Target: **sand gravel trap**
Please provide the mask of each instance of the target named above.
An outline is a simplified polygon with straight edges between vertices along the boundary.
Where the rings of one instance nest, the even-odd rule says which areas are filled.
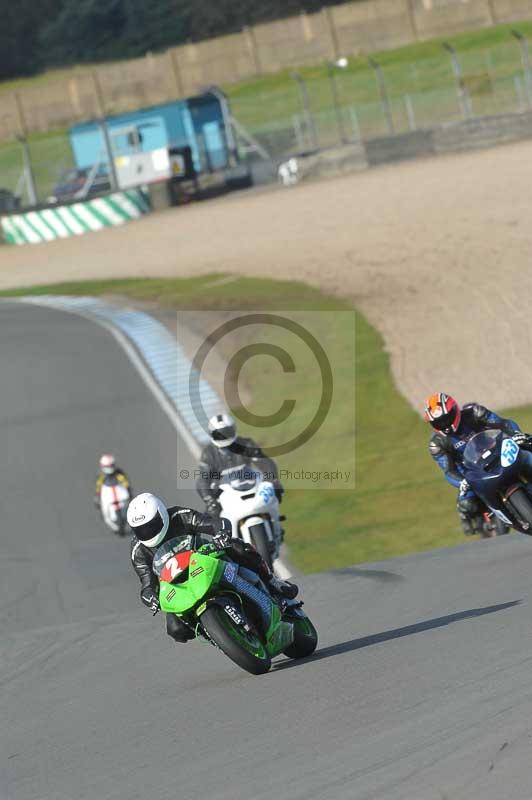
[[[462,400],[477,399],[496,407],[532,402],[532,338],[529,317],[532,294],[532,143],[526,142],[491,150],[396,165],[342,178],[271,191],[242,193],[225,199],[164,212],[126,226],[83,237],[36,246],[0,248],[0,288],[66,280],[105,277],[186,275],[220,271],[303,280],[352,300],[382,332],[391,355],[394,375],[401,390],[417,408],[428,391],[446,389]]]

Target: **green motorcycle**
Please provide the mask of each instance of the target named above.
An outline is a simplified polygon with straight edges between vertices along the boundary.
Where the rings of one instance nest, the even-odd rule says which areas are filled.
[[[155,551],[152,568],[159,580],[159,601],[162,612],[175,614],[200,637],[206,638],[240,667],[255,675],[267,673],[271,666],[271,659],[282,653],[291,658],[303,658],[313,653],[317,645],[317,631],[303,611],[301,600],[282,601],[281,606],[274,602],[261,582],[256,585],[245,579],[246,570],[229,560],[223,551],[216,551],[210,543],[197,546],[198,537],[193,534],[168,541]]]

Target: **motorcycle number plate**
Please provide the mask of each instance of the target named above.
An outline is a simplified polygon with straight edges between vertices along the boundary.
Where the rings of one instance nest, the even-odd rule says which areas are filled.
[[[502,467],[508,467],[515,463],[516,460],[519,453],[519,446],[511,439],[504,439],[501,449],[501,463]]]
[[[260,489],[259,494],[265,504],[268,504],[272,500],[274,495],[274,491],[273,487],[269,486],[262,486]]]

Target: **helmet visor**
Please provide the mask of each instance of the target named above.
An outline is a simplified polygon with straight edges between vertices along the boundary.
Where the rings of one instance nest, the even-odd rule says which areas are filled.
[[[457,409],[455,408],[449,412],[440,416],[430,420],[430,422],[433,428],[439,431],[445,432],[452,429],[457,417]]]
[[[152,520],[137,527],[133,528],[135,535],[139,541],[146,542],[156,537],[160,533],[164,526],[164,522],[159,511],[158,510],[155,516]]]
[[[211,435],[213,441],[221,443],[234,440],[236,433],[234,426],[229,426],[227,427],[221,428],[213,431]]]

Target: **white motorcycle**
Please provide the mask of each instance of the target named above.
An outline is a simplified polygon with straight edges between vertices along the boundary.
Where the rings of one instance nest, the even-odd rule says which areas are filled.
[[[281,523],[286,517],[279,515],[279,504],[273,482],[264,479],[263,473],[251,467],[241,466],[224,470],[217,488],[219,493],[216,499],[221,507],[220,516],[229,520],[232,526],[232,536],[254,546],[269,566],[273,568],[273,561],[278,558],[283,534]]]
[[[127,511],[130,500],[130,491],[120,483],[114,477],[109,477],[104,480],[100,494],[100,508],[103,520],[107,527],[113,532],[120,536],[124,536],[131,532],[130,528],[127,522]]]

